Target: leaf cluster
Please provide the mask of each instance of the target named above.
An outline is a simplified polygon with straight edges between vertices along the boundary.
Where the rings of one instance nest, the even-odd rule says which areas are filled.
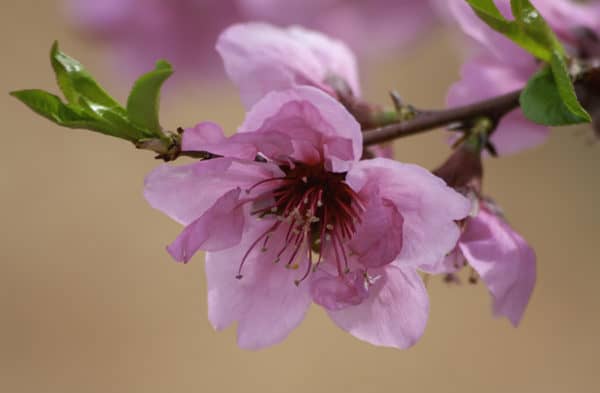
[[[510,0],[511,8],[514,19],[510,20],[505,18],[498,9],[493,0],[466,0],[481,20],[495,30],[513,41],[545,64],[529,81],[520,97],[521,107],[526,117],[539,124],[556,126],[587,122],[591,122],[590,116],[580,104],[575,93],[572,77],[568,70],[567,63],[568,59],[561,43],[538,11],[529,0]]]
[[[14,91],[10,93],[35,112],[61,126],[77,129],[86,129],[127,140],[139,145],[146,141],[159,139],[168,143],[168,138],[159,123],[159,106],[160,90],[163,84],[173,73],[171,65],[165,61],[158,61],[155,69],[141,76],[134,84],[127,101],[126,107],[122,106],[102,88],[80,62],[60,51],[58,43],[54,42],[50,54],[51,64],[56,76],[57,83],[64,96],[64,100],[58,96],[40,89],[31,89]]]

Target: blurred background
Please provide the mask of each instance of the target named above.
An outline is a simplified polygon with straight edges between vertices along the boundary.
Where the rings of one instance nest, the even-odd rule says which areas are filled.
[[[425,335],[415,347],[406,351],[378,348],[359,341],[335,327],[320,308],[313,307],[304,323],[283,344],[258,352],[243,351],[236,347],[234,327],[217,334],[207,320],[205,280],[201,255],[185,266],[173,263],[164,248],[182,229],[162,214],[151,209],[142,197],[143,176],[158,164],[148,152],[135,152],[128,143],[88,132],[62,129],[35,115],[7,94],[10,90],[34,87],[57,91],[47,56],[52,41],[57,38],[65,51],[79,59],[123,101],[130,85],[116,82],[104,49],[83,40],[66,24],[59,0],[5,0],[0,22],[3,57],[0,100],[3,125],[3,151],[0,155],[0,270],[0,391],[5,392],[256,392],[380,392],[385,390],[412,392],[590,392],[597,389],[597,355],[600,350],[600,298],[595,286],[600,272],[598,237],[600,230],[600,186],[597,172],[600,168],[600,145],[590,143],[593,134],[587,129],[555,129],[548,143],[534,151],[486,162],[486,191],[503,206],[513,226],[535,247],[538,257],[538,283],[520,328],[514,330],[507,321],[492,318],[489,298],[484,285],[447,286],[441,279],[430,280],[431,314]],[[421,107],[442,107],[447,86],[457,79],[460,60],[452,35],[438,26],[416,46],[404,50],[402,58],[389,57],[363,70],[362,84],[367,98],[386,104],[389,89],[397,88],[408,101]],[[162,123],[172,128],[210,119],[234,130],[243,118],[242,106],[232,85],[211,83],[167,89],[162,108]],[[441,163],[449,151],[442,132],[401,140],[395,144],[396,159],[432,168]]]

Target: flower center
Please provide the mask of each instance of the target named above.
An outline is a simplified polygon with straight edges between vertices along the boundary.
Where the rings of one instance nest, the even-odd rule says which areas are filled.
[[[334,260],[339,275],[343,276],[350,271],[345,244],[356,233],[356,224],[361,222],[361,218],[364,208],[358,196],[345,181],[346,173],[330,173],[321,165],[294,164],[280,167],[286,176],[261,181],[260,184],[273,181],[277,184],[267,195],[253,200],[257,206],[260,202],[261,207],[251,213],[258,218],[276,217],[274,224],[257,239],[246,253],[240,265],[237,278],[242,278],[243,265],[252,250],[262,244],[261,250],[266,251],[272,234],[276,231],[284,231],[285,235],[283,243],[273,263],[279,263],[285,253],[285,266],[294,270],[300,267],[296,260],[302,261],[306,255],[306,269],[303,276],[294,282],[298,284],[308,277],[311,271],[315,271],[323,260],[324,250]],[[313,259],[313,253],[319,255]],[[291,254],[285,251],[291,249]]]

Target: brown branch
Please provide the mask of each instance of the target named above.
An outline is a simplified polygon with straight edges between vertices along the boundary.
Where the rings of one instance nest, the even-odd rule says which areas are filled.
[[[363,145],[368,146],[390,141],[401,137],[413,135],[458,122],[463,123],[474,120],[480,117],[487,117],[494,121],[498,121],[501,117],[519,106],[519,98],[522,90],[518,90],[507,94],[483,101],[468,105],[444,110],[428,112],[423,113],[411,120],[385,126],[363,132]]]

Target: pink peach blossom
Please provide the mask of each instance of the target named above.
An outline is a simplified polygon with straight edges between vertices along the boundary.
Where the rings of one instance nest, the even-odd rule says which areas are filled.
[[[405,348],[415,343],[424,330],[428,313],[428,297],[416,269],[420,264],[440,259],[454,248],[460,233],[455,221],[466,217],[470,208],[470,202],[423,168],[382,158],[361,161],[362,137],[359,124],[333,97],[314,87],[302,86],[267,94],[254,105],[236,134],[227,139],[214,123],[202,123],[184,132],[184,149],[209,150],[224,156],[183,166],[161,166],[147,177],[145,195],[150,204],[187,226],[168,249],[174,259],[185,263],[199,250],[206,250],[206,268],[208,285],[209,318],[215,329],[223,329],[234,322],[238,323],[238,343],[242,348],[257,349],[280,342],[300,323],[312,301],[324,307],[336,324],[362,340],[378,345]]]
[[[351,48],[362,55],[371,56],[393,51],[419,38],[436,20],[436,1],[428,0],[364,0],[360,1],[338,0],[240,0],[242,4],[250,15],[257,19],[264,20],[281,25],[300,24],[323,32],[331,36],[347,42]]]
[[[288,89],[297,86],[311,86],[319,89],[338,99],[353,115],[365,130],[377,126],[373,120],[382,108],[366,103],[360,99],[360,84],[355,56],[345,44],[322,34],[298,26],[287,28],[280,28],[269,24],[252,22],[231,26],[220,35],[216,47],[223,60],[227,74],[240,90],[242,100],[247,108],[251,108],[253,104],[269,92]],[[392,158],[393,153],[391,146],[373,146],[369,151],[376,157]]]
[[[301,27],[282,28],[262,23],[245,23],[231,26],[220,35],[216,47],[223,60],[228,77],[238,86],[244,104],[248,108],[270,91],[283,90],[295,86],[306,85],[316,87],[334,96],[336,95],[336,88],[348,89],[352,95],[360,96],[360,88],[355,56],[345,44],[314,31],[307,30]]]
[[[506,316],[515,327],[520,323],[534,288],[536,277],[536,257],[534,251],[521,236],[510,227],[494,206],[488,201],[481,200],[479,204],[479,209],[475,217],[467,219],[465,229],[454,252],[444,259],[440,264],[423,268],[429,273],[454,273],[467,264],[477,272],[487,287],[492,297],[493,303],[493,311],[496,316]]]
[[[176,71],[174,78],[182,80],[189,78],[210,80],[216,76],[222,78],[220,62],[214,50],[214,44],[219,34],[226,26],[244,19],[236,0],[67,0],[67,12],[72,25],[89,37],[105,44],[110,50],[121,73],[125,73],[135,76],[152,68],[155,62],[160,59],[165,59],[172,63]]]

